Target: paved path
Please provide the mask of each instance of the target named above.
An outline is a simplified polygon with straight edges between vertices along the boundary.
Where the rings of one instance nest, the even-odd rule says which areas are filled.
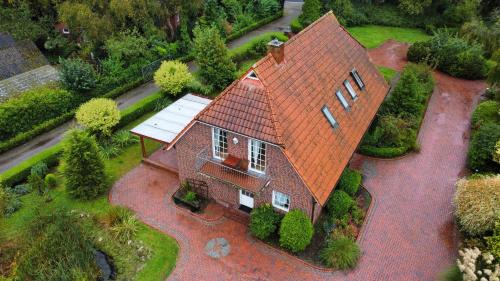
[[[20,146],[0,154],[0,173],[16,165],[42,151],[53,146],[61,141],[65,132],[70,128],[74,126],[75,121],[71,121],[43,134]],[[269,31],[280,31],[284,27],[289,25],[293,19],[299,15],[301,10],[302,2],[293,1],[285,1],[284,16],[277,20],[255,30],[233,41],[228,44],[230,48],[236,47],[259,35]],[[125,108],[142,99],[159,91],[159,88],[152,82],[148,82],[122,95],[116,99],[120,109]],[[193,62],[188,62],[190,71],[195,71],[197,67]]]
[[[397,160],[377,160],[355,155],[351,164],[362,169],[364,176],[364,184],[373,196],[374,200],[361,233],[360,244],[363,254],[360,262],[354,271],[329,273],[313,269],[292,258],[263,246],[248,235],[246,227],[236,222],[224,218],[212,223],[205,223],[175,208],[169,197],[179,185],[177,175],[142,165],[130,172],[113,187],[111,194],[111,203],[127,205],[136,212],[140,219],[177,239],[180,245],[180,254],[176,267],[168,280],[397,280],[436,280],[437,274],[455,260],[457,240],[454,229],[451,202],[455,181],[463,174],[467,150],[470,114],[485,86],[482,81],[467,81],[436,73],[437,86],[430,100],[427,112],[419,136],[421,151]],[[408,46],[391,42],[369,52],[375,64],[401,69],[405,62],[402,55]],[[213,238],[225,238],[230,246],[229,254],[218,259],[210,257],[205,252],[205,244]]]

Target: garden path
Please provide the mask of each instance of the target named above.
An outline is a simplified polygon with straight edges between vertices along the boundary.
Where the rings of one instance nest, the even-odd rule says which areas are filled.
[[[419,136],[421,151],[396,160],[381,160],[355,155],[351,164],[361,169],[364,175],[364,184],[374,198],[359,240],[362,251],[362,257],[356,269],[349,272],[325,272],[305,265],[294,258],[264,246],[249,235],[246,226],[226,218],[210,223],[206,223],[174,207],[170,197],[179,184],[177,175],[143,165],[137,167],[119,181],[112,189],[110,199],[112,203],[125,205],[134,210],[142,221],[177,239],[180,246],[180,252],[176,267],[168,279],[173,280],[422,280],[435,280],[438,273],[453,262],[456,255],[457,237],[454,227],[451,202],[455,180],[464,174],[471,112],[486,86],[483,81],[468,81],[458,79],[436,72],[437,85],[429,103],[428,108]],[[404,55],[407,45],[390,41],[369,53],[374,63],[401,70],[405,63]],[[229,245],[229,252],[216,258],[210,257],[206,251],[207,242],[215,238],[224,238]]]
[[[50,131],[38,136],[26,143],[1,154],[0,155],[0,173],[10,168],[15,166],[25,160],[30,158],[38,153],[55,145],[61,141],[65,132],[74,126],[75,122],[72,120]],[[284,16],[249,33],[233,41],[228,44],[229,48],[234,48],[243,44],[249,40],[266,32],[271,31],[280,31],[284,27],[289,26],[292,20],[300,14],[302,2],[296,0],[294,1],[285,1],[284,10]],[[120,109],[126,108],[140,100],[159,91],[159,89],[152,80],[119,96],[116,100]],[[193,62],[188,62],[190,72],[198,69]]]

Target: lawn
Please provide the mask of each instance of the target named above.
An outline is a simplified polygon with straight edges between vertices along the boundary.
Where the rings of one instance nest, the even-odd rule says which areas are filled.
[[[0,219],[0,234],[3,238],[14,239],[23,233],[23,231],[36,217],[35,210],[37,206],[44,204],[50,204],[51,207],[64,207],[71,210],[77,210],[92,214],[102,214],[110,210],[111,206],[108,201],[108,196],[105,194],[94,200],[88,201],[75,200],[69,197],[63,187],[59,187],[49,192],[53,200],[49,203],[45,203],[44,198],[39,196],[34,192],[22,197],[23,207],[11,216],[5,219]],[[153,250],[152,256],[145,264],[143,268],[136,276],[135,280],[163,280],[167,277],[174,267],[176,262],[178,251],[178,244],[174,239],[144,224],[140,223],[139,229],[137,235],[137,239],[142,240],[146,246]],[[138,143],[127,148],[117,157],[105,161],[106,169],[111,181],[114,182],[139,164],[142,157],[140,144]],[[153,115],[154,112],[145,115],[127,126],[123,129],[129,129]],[[148,152],[152,152],[160,146],[158,143],[146,140],[145,144]]]
[[[377,66],[377,67],[380,72],[384,77],[387,82],[390,83],[394,77],[397,73],[397,71],[391,68],[381,66]]]
[[[381,45],[386,41],[390,39],[393,39],[400,42],[409,43],[413,43],[419,41],[429,40],[431,36],[427,35],[424,31],[420,29],[411,28],[393,27],[383,26],[367,25],[369,26],[352,27],[347,29],[351,34],[367,48],[375,48]]]

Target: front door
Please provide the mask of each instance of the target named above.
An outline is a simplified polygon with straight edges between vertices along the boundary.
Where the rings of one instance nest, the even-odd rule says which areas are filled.
[[[254,194],[250,192],[243,190],[239,190],[240,205],[245,206],[251,209],[253,209],[254,205]]]

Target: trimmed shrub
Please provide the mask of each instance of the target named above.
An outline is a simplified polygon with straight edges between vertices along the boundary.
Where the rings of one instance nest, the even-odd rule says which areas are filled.
[[[62,170],[64,177],[67,190],[72,198],[90,199],[95,198],[102,193],[106,189],[107,185],[106,175],[104,169],[104,164],[96,142],[94,137],[89,136],[87,133],[79,130],[73,130],[68,133],[65,140],[62,166]]]
[[[110,99],[100,98],[94,98],[84,104],[80,106],[76,113],[76,118],[79,124],[83,126],[93,134],[96,134],[100,136],[109,136],[111,133],[113,128],[119,123],[121,115],[116,103],[116,102]]]
[[[456,190],[453,201],[455,208],[455,214],[462,229],[470,235],[481,235],[488,231],[494,230],[495,224],[500,218],[497,214],[500,214],[500,205],[497,203],[500,202],[500,174],[493,176],[487,176],[471,179],[461,179],[456,184]]]
[[[341,270],[354,268],[358,261],[361,253],[359,247],[355,242],[350,239],[346,237],[344,237],[331,241],[329,241],[326,247],[321,251],[320,256],[326,266]]]
[[[159,86],[163,91],[174,96],[182,92],[185,86],[193,79],[191,74],[188,69],[187,65],[181,62],[177,61],[163,61],[159,69],[155,72],[154,77],[155,84]]]
[[[250,223],[249,228],[251,233],[256,237],[262,240],[267,239],[270,235],[276,231],[278,222],[279,222],[280,218],[279,214],[276,213],[273,208],[270,204],[264,204],[252,210],[250,217]]]
[[[45,176],[45,183],[47,187],[52,189],[56,187],[57,185],[57,179],[55,175],[51,173]]]
[[[229,56],[228,50],[221,37],[219,31],[215,26],[203,29],[198,26],[194,29],[194,52],[199,69],[199,73],[203,80],[217,90],[222,89],[232,82],[235,77],[236,66]]]
[[[29,131],[35,126],[40,124],[48,120],[58,117],[63,114],[69,112],[78,105],[78,98],[74,95],[64,90],[57,89],[49,86],[43,86],[28,91],[16,97],[10,99],[0,104],[0,130],[0,140],[6,140],[11,138],[20,133]]]
[[[472,115],[472,125],[475,127],[479,127],[483,124],[490,122],[495,123],[500,123],[500,117],[499,113],[500,107],[500,102],[492,100],[489,100],[482,102],[477,106]]]
[[[469,146],[468,157],[468,164],[471,169],[477,172],[496,172],[500,171],[500,164],[493,161],[493,153],[495,149],[496,142],[500,139],[500,124],[487,123],[479,128],[473,135]]]
[[[61,67],[59,72],[60,74],[60,81],[64,88],[70,91],[77,92],[84,92],[88,91],[92,89],[96,86],[97,77],[92,65],[85,62],[78,58],[79,59],[61,59],[60,61]]]
[[[250,59],[256,59],[261,57],[265,55],[267,51],[267,43],[276,38],[277,39],[285,43],[289,38],[280,32],[268,32],[253,38],[244,44],[233,49],[229,50],[229,54],[232,60],[238,63]]]
[[[407,56],[408,61],[417,62],[424,62],[429,60],[430,58],[430,54],[431,50],[429,41],[425,41],[421,42],[416,42],[408,49]]]
[[[312,223],[308,217],[303,211],[299,210],[292,210],[285,215],[281,222],[279,233],[280,235],[279,241],[281,246],[293,252],[298,252],[302,251],[310,244],[314,231]]]
[[[330,212],[334,218],[340,218],[345,215],[348,214],[349,210],[353,207],[355,203],[353,199],[346,192],[342,190],[335,190],[331,196],[327,203],[327,207]]]
[[[339,181],[338,188],[340,190],[344,191],[351,196],[353,196],[358,192],[360,184],[361,184],[362,177],[360,172],[359,171],[346,168],[343,172]]]

